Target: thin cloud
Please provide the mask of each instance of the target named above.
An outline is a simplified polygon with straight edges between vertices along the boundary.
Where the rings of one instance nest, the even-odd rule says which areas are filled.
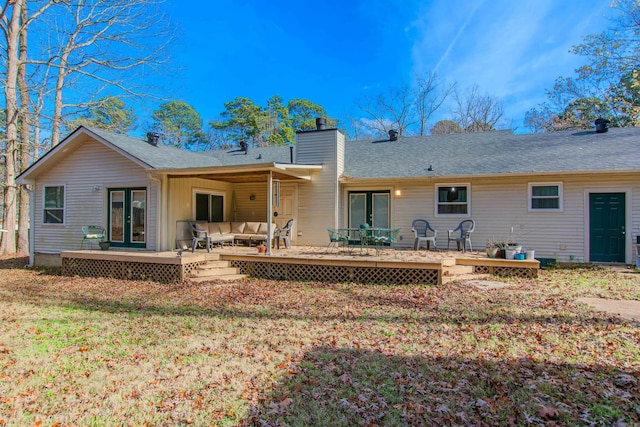
[[[437,72],[439,68],[442,63],[449,55],[449,54],[459,39],[462,35],[472,19],[475,16],[476,12],[482,3],[478,3],[471,11],[462,25],[461,25],[453,39],[449,44],[445,51],[442,55],[434,68],[434,72]]]
[[[481,91],[504,100],[505,119],[513,120],[520,125],[526,111],[540,103],[546,96],[545,89],[551,88],[556,77],[571,74],[584,60],[569,52],[572,46],[580,43],[587,34],[597,33],[606,27],[609,22],[602,17],[609,11],[608,4],[585,5],[583,0],[566,0],[562,2],[547,0],[514,2],[510,0],[481,1],[471,5],[460,0],[451,0],[445,10],[439,2],[425,3],[419,19],[413,25],[415,37],[412,51],[413,75],[419,75],[430,70],[436,70],[441,77],[451,82],[457,82],[462,88],[477,84]]]

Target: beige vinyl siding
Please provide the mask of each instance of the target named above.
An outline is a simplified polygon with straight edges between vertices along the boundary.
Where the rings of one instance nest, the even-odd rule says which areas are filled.
[[[506,240],[510,237],[527,248],[534,249],[537,257],[557,259],[561,261],[588,261],[589,251],[588,192],[627,192],[627,263],[633,263],[635,258],[635,236],[640,235],[640,202],[636,196],[640,191],[640,182],[638,175],[611,175],[603,182],[602,176],[556,176],[506,177],[488,179],[440,180],[421,180],[387,183],[387,188],[391,190],[391,227],[401,229],[401,246],[409,247],[414,243],[410,225],[415,218],[426,218],[438,232],[438,249],[447,248],[447,230],[455,228],[459,222],[467,218],[475,220],[476,230],[471,237],[474,250],[484,251],[488,239]],[[456,216],[436,215],[436,185],[443,184],[469,184],[470,215],[466,216]],[[542,183],[547,182],[556,183],[561,182],[563,186],[563,211],[529,211],[528,186],[530,182]],[[384,189],[384,183],[372,181],[366,184],[362,183],[343,185],[343,200],[349,191],[369,189]],[[348,212],[346,203],[342,219],[345,224]],[[401,189],[402,196],[394,196],[395,189]]]
[[[233,198],[234,196],[233,185],[229,183],[188,177],[190,178],[173,178],[169,179],[169,190],[168,194],[169,204],[169,218],[168,223],[164,226],[168,228],[169,242],[170,248],[174,248],[175,244],[176,226],[176,221],[187,220],[191,220],[194,218],[193,209],[193,199],[194,191],[199,190],[206,192],[218,192],[224,194],[224,216],[225,220],[233,220]]]
[[[298,204],[297,244],[302,245],[320,245],[327,244],[328,240],[326,228],[339,226],[340,207],[339,202],[339,184],[338,180],[344,160],[344,136],[336,130],[326,130],[328,131],[309,132],[299,133],[296,147],[296,162],[302,164],[322,164],[323,170],[313,174],[311,181],[300,183],[298,189]]]
[[[143,168],[102,144],[92,140],[88,140],[76,149],[71,151],[61,160],[44,171],[37,178],[35,188],[35,232],[34,253],[58,253],[64,250],[76,250],[81,248],[82,238],[81,226],[93,224],[107,226],[107,188],[120,187],[139,187],[147,189],[147,216],[146,221],[147,249],[156,249],[157,239],[157,184],[149,180]],[[43,187],[65,185],[64,224],[43,224]]]
[[[252,221],[263,222],[267,220],[267,182],[258,183],[236,184],[234,200],[235,211],[232,217],[233,221]],[[256,198],[253,200],[250,199],[252,195]]]

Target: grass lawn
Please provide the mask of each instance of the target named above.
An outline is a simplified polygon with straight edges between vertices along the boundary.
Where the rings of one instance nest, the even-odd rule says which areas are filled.
[[[0,259],[0,426],[251,425],[278,426],[474,425],[567,425],[640,426],[640,324],[595,311],[575,301],[580,296],[640,300],[640,275],[616,273],[601,269],[547,270],[537,280],[503,279],[510,287],[486,291],[456,283],[442,286],[391,286],[250,280],[232,284],[165,285],[147,282],[61,277],[52,270],[24,269],[26,258]]]

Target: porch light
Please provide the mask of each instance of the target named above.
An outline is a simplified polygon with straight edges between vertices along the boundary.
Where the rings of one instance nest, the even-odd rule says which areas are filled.
[[[400,197],[402,195],[402,191],[400,189],[396,189],[394,192],[394,194],[396,197]]]
[[[249,200],[254,201],[256,198],[257,197],[253,194],[252,194],[249,196]]]

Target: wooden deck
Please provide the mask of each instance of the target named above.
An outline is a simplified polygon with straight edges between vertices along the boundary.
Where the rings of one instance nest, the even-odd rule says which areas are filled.
[[[234,267],[236,274],[230,277],[237,278],[239,274],[252,277],[280,280],[308,280],[340,283],[345,282],[397,284],[422,283],[436,285],[455,280],[459,280],[480,274],[527,277],[537,277],[540,262],[533,260],[509,260],[488,258],[482,253],[438,252],[399,250],[395,251],[388,250],[378,255],[361,254],[357,252],[327,252],[325,248],[298,247],[276,251],[270,255],[258,254],[256,248],[240,247],[225,247],[208,253],[204,250],[178,253],[174,251],[162,252],[107,250],[66,251],[61,254],[63,274],[71,276],[108,277],[133,280],[151,280],[166,283],[181,283],[197,276],[200,281],[205,280],[199,272],[209,264],[225,261],[225,272]],[[215,270],[207,266],[208,271]]]

